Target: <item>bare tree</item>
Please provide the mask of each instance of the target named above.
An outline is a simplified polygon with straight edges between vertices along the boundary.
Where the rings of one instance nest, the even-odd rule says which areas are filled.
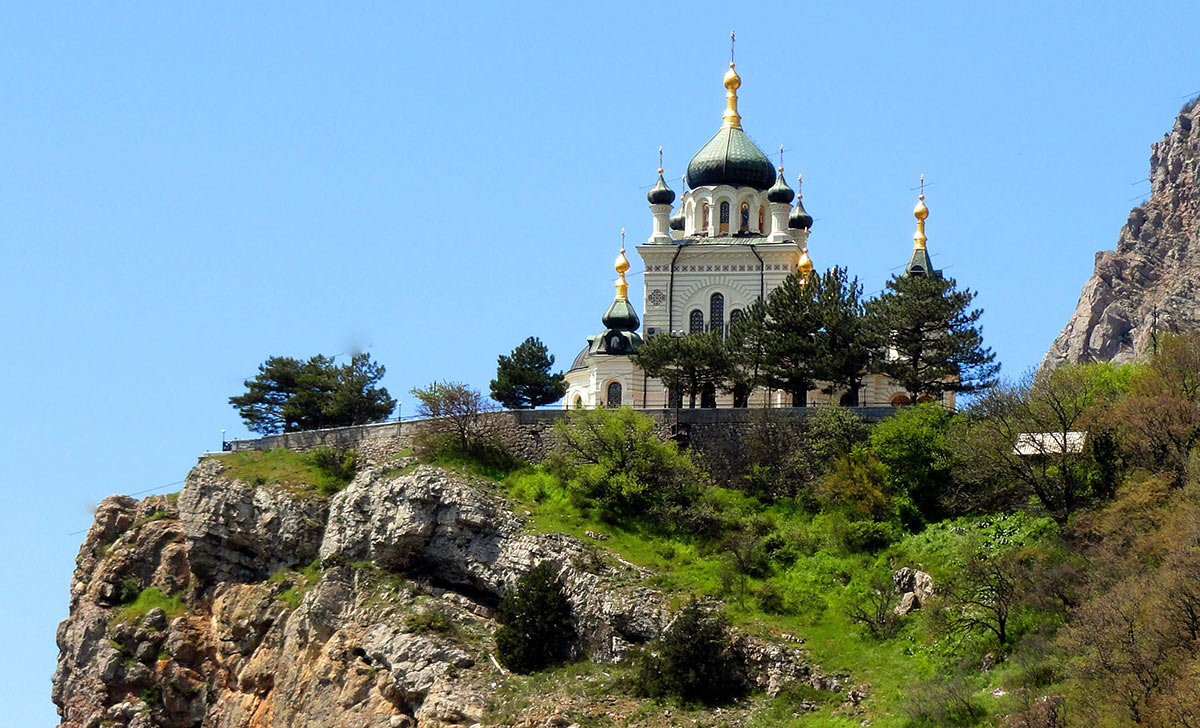
[[[477,391],[462,383],[443,381],[436,381],[424,388],[415,388],[410,391],[420,402],[418,409],[419,415],[430,420],[426,425],[426,432],[436,434],[449,433],[453,436],[459,449],[463,452],[476,452],[485,444],[490,434],[486,414],[496,410],[496,406]]]

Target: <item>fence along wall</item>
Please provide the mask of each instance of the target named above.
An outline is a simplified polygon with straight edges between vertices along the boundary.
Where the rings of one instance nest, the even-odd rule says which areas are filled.
[[[641,410],[656,421],[661,437],[672,439],[704,456],[710,462],[736,462],[740,459],[743,439],[766,421],[799,425],[819,407],[752,409],[691,409]],[[360,457],[367,462],[377,462],[411,447],[416,434],[431,424],[431,420],[412,420],[273,435],[257,439],[235,440],[229,443],[231,451],[286,449],[305,452],[322,446],[357,449]],[[484,414],[495,437],[516,456],[530,462],[541,462],[553,447],[553,424],[568,415],[567,410],[512,410]],[[891,407],[848,408],[871,422],[885,419],[895,412]]]

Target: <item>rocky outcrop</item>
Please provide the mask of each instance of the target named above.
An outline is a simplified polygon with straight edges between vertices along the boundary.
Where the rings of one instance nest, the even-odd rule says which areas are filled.
[[[903,616],[919,608],[933,596],[934,590],[934,583],[931,575],[923,571],[913,569],[906,566],[894,571],[892,577],[896,593],[900,595],[900,602],[894,609],[895,614]]]
[[[526,569],[547,560],[559,568],[581,634],[580,654],[600,664],[620,661],[633,646],[654,639],[671,621],[668,597],[643,585],[648,572],[562,534],[535,533],[489,485],[428,466],[367,468],[333,498],[322,499],[271,486],[254,486],[226,477],[220,462],[210,458],[194,468],[178,498],[159,496],[140,501],[118,495],[102,502],[80,552],[71,589],[71,611],[58,630],[60,655],[52,689],[64,728],[134,727],[361,726],[380,728],[483,725],[502,672],[492,656],[493,607]],[[843,687],[810,664],[799,647],[741,635],[737,645],[746,662],[746,679],[772,694],[798,679],[825,691]]]
[[[1181,111],[1171,132],[1152,146],[1150,169],[1151,194],[1146,202],[1133,209],[1120,233],[1116,250],[1096,253],[1094,275],[1083,287],[1076,310],[1043,359],[1042,368],[1051,368],[1065,362],[1130,361],[1147,351],[1154,330],[1171,332],[1200,328],[1200,179],[1200,103],[1192,102]]]

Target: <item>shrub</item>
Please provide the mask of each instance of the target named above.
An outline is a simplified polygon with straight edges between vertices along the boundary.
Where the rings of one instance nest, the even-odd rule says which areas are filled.
[[[890,524],[871,521],[854,521],[847,524],[842,535],[842,539],[847,549],[852,552],[873,552],[883,548],[896,540],[896,529]]]
[[[562,582],[549,562],[542,562],[520,577],[514,587],[505,594],[498,608],[498,619],[503,626],[495,634],[498,660],[506,667],[514,672],[523,673],[533,672],[566,660],[570,657],[577,636],[573,616]]]
[[[435,605],[431,605],[423,610],[416,612],[407,619],[406,624],[408,631],[416,633],[423,633],[452,634],[456,629],[456,625],[443,609]]]
[[[337,449],[327,446],[320,446],[313,452],[315,466],[324,471],[337,480],[347,484],[353,479],[357,471],[357,451],[353,449]]]
[[[641,514],[660,509],[669,503],[679,504],[694,502],[704,477],[689,455],[680,451],[675,443],[662,441],[655,431],[656,425],[652,419],[628,407],[573,411],[566,422],[559,421],[555,426],[556,447],[547,460],[548,469],[563,481],[582,506],[596,508],[601,517],[612,520],[634,513]],[[662,520],[662,512],[650,514]]]
[[[942,675],[914,685],[907,691],[907,700],[904,710],[912,726],[943,728],[950,726],[974,726],[987,712],[975,703],[971,686],[961,674]]]
[[[785,605],[782,591],[776,585],[771,582],[765,582],[756,590],[755,597],[760,609],[764,612],[771,614],[784,614],[789,611]]]
[[[894,611],[895,603],[892,581],[883,573],[874,573],[871,578],[864,594],[857,600],[846,606],[845,615],[850,622],[865,627],[869,634],[876,639],[885,639],[893,635],[897,626],[897,616]]]
[[[719,615],[707,613],[694,599],[681,610],[668,630],[637,658],[635,690],[645,697],[671,697],[685,702],[722,703],[745,692],[745,686],[739,678],[740,666],[730,646],[726,621]]]

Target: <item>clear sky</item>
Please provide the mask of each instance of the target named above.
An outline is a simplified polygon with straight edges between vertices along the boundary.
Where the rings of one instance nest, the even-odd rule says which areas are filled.
[[[535,334],[567,365],[598,323],[613,293],[611,264],[624,226],[635,243],[651,231],[645,191],[653,183],[659,144],[674,189],[690,157],[720,126],[729,31],[736,27],[743,127],[768,153],[784,144],[788,180],[803,171],[806,208],[816,218],[809,249],[817,266],[846,265],[873,292],[908,259],[918,174],[928,175],[929,247],[949,275],[979,292],[985,336],[1010,376],[1036,364],[1072,311],[1097,249],[1111,249],[1131,206],[1146,194],[1149,150],[1200,83],[1191,3],[1005,2],[1001,3],[480,3],[4,3],[0,8],[0,237],[4,254],[0,300],[8,351],[2,361],[4,506],[0,513],[0,612],[6,631],[0,690],[6,725],[54,725],[48,685],[55,664],[54,626],[65,615],[73,560],[94,503],[109,494],[136,492],[181,480],[200,452],[244,431],[226,400],[268,355],[338,354],[364,346],[389,369],[384,382],[412,413],[408,389],[443,377],[486,388],[498,355]],[[640,260],[633,255],[632,292],[640,303]]]

